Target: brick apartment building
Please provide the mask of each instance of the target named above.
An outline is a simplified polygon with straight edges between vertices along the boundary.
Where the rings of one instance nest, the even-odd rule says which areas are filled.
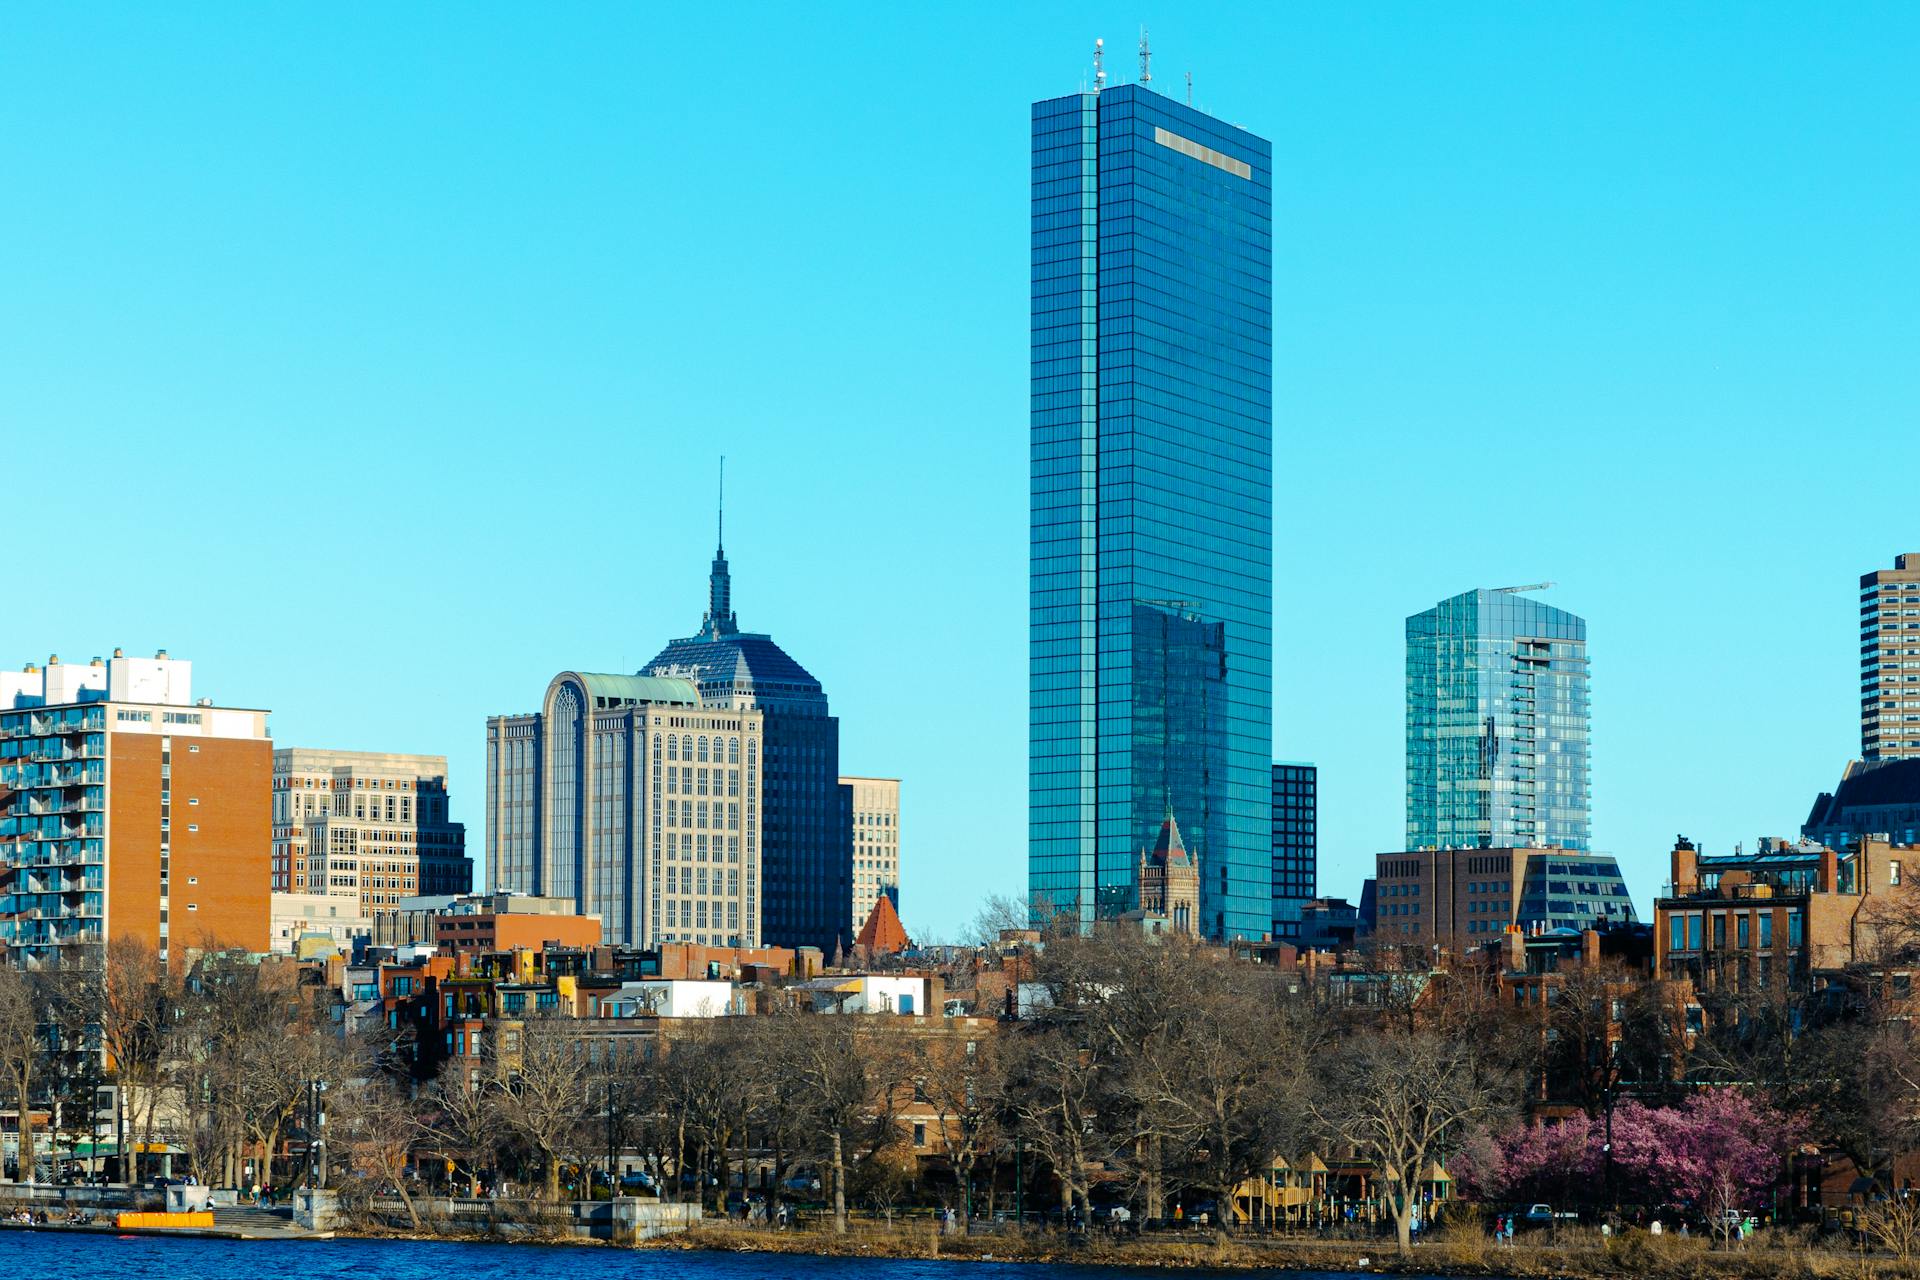
[[[1708,856],[1682,836],[1671,853],[1671,884],[1655,904],[1655,976],[1690,980],[1701,989],[1738,991],[1767,986],[1777,979],[1796,985],[1814,985],[1819,977],[1877,959],[1883,911],[1913,909],[1911,873],[1920,857],[1920,848],[1870,838],[1843,852],[1805,841],[1763,839],[1757,852]]]
[[[1635,922],[1634,910],[1616,860],[1610,855],[1555,848],[1493,848],[1463,847],[1417,849],[1376,855],[1375,934],[1381,941],[1404,946],[1441,947],[1459,956],[1502,936],[1511,925],[1526,931],[1622,927]]]
[[[177,950],[217,945],[264,952],[269,946],[271,744],[264,710],[217,707],[192,695],[191,663],[160,652],[152,658],[129,658],[117,649],[111,658],[0,672],[0,946],[12,963],[43,968],[68,950],[133,937],[172,961]]]

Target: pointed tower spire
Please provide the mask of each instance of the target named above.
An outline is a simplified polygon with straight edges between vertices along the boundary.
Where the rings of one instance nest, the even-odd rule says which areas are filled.
[[[720,472],[716,555],[711,566],[709,607],[702,624],[702,631],[713,636],[736,633],[737,625],[730,603],[730,574],[724,550],[724,455],[720,460]]]

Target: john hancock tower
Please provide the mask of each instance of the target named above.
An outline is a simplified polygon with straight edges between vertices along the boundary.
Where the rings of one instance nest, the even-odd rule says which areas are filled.
[[[1213,939],[1260,938],[1271,930],[1272,286],[1270,143],[1137,83],[1038,102],[1032,108],[1031,361],[1030,802],[1029,887],[1037,915],[1068,913],[1082,924],[1137,909],[1136,860],[1171,811],[1200,867],[1200,931]]]

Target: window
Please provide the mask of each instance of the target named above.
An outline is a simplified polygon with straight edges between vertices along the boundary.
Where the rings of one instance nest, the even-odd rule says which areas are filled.
[[[1890,860],[1889,865],[1889,885],[1898,886],[1902,883],[1902,863],[1898,860]]]

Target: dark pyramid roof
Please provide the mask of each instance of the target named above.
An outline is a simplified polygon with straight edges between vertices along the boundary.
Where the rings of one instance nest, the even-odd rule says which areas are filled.
[[[1840,783],[1836,798],[1840,808],[1920,804],[1920,758],[1896,760],[1854,772]]]
[[[688,672],[704,697],[732,691],[752,694],[759,703],[783,701],[825,701],[820,683],[766,634],[739,632],[731,605],[730,573],[723,549],[717,551],[711,575],[709,605],[698,634],[671,641],[639,674],[653,676]]]
[[[1184,861],[1189,857],[1174,816],[1170,809],[1162,824],[1155,844],[1152,851],[1155,857],[1164,859],[1171,862],[1176,859]]]
[[[640,673],[646,675],[666,675],[671,668],[691,669],[703,696],[721,687],[754,692],[765,698],[817,698],[823,695],[820,683],[765,634],[732,633],[698,635],[671,641]]]

